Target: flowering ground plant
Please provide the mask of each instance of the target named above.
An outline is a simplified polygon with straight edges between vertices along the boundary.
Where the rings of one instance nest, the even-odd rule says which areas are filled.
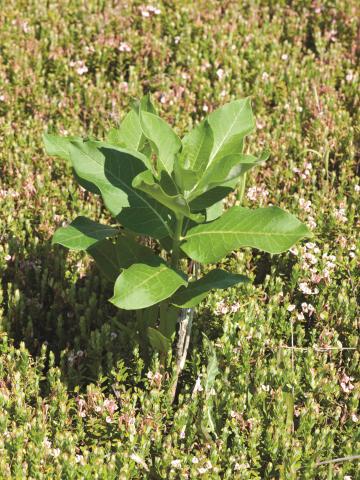
[[[268,155],[254,156],[243,152],[245,138],[256,126],[249,99],[235,100],[214,111],[181,139],[157,113],[149,97],[145,97],[134,105],[119,127],[110,131],[105,141],[85,140],[75,137],[63,137],[47,134],[44,138],[46,149],[49,154],[69,159],[79,184],[92,193],[100,195],[114,219],[114,225],[101,224],[83,216],[79,216],[67,226],[60,227],[54,235],[53,242],[71,249],[86,251],[92,256],[102,272],[114,283],[114,292],[110,301],[120,309],[137,311],[136,334],[144,357],[148,358],[150,347],[159,353],[164,366],[175,336],[177,323],[180,319],[177,353],[176,370],[180,371],[183,366],[189,342],[192,309],[202,301],[212,289],[224,289],[249,280],[244,275],[214,268],[201,277],[190,267],[200,264],[215,264],[232,251],[241,247],[250,247],[274,254],[283,252],[305,237],[311,237],[309,229],[294,216],[275,206],[253,209],[234,206],[224,211],[223,200],[236,189],[245,173],[265,161]]]

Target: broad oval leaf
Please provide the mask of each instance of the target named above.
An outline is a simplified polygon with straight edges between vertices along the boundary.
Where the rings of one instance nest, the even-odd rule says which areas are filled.
[[[187,282],[181,274],[171,268],[163,261],[158,257],[151,257],[142,262],[131,265],[128,269],[124,270],[116,280],[114,288],[114,296],[109,300],[119,308],[127,310],[134,310],[148,307],[168,298],[180,287],[187,285]]]
[[[244,154],[239,154],[231,154],[214,161],[204,173],[202,177],[194,188],[194,190],[189,197],[190,200],[197,197],[203,193],[211,189],[219,186],[223,186],[229,182],[236,180],[250,169],[262,163],[270,156],[267,154],[262,155],[258,158],[252,155]]]
[[[207,209],[222,200],[233,191],[234,188],[229,186],[218,186],[208,190],[192,200],[189,204],[192,211],[198,212]]]
[[[249,278],[243,275],[230,273],[220,269],[214,269],[200,279],[195,281],[190,281],[187,287],[181,287],[171,299],[171,303],[182,308],[192,308],[199,304],[207,295],[210,290],[217,289],[225,289],[240,283],[249,283]]]
[[[63,159],[67,161],[70,161],[69,147],[73,141],[81,142],[83,141],[81,137],[74,136],[70,136],[66,137],[53,134],[47,134],[49,133],[43,135],[43,140],[46,153],[51,156],[55,156]]]
[[[144,135],[141,127],[139,115],[140,103],[142,110],[155,113],[154,107],[147,95],[139,102],[134,102],[130,111],[129,111],[121,122],[119,128],[112,128],[109,132],[106,139],[109,143],[144,153],[146,152],[148,141]],[[149,163],[148,168],[151,168]]]
[[[173,211],[178,216],[185,216],[199,223],[204,220],[204,216],[200,214],[191,213],[189,205],[182,194],[169,195],[163,190],[161,183],[157,182],[149,170],[142,172],[133,180],[132,186],[144,192],[155,199],[162,204]]]
[[[206,168],[209,161],[211,152],[213,145],[213,134],[209,124],[206,119],[198,125],[186,135],[182,140],[182,145],[183,147],[180,154],[175,158],[175,167],[174,169],[177,182],[181,187],[182,191],[191,191],[198,182]]]
[[[78,175],[82,178],[95,184],[101,192],[106,206],[122,225],[136,233],[145,234],[158,238],[168,235],[172,235],[172,231],[169,225],[170,211],[165,207],[144,193],[139,191],[132,186],[133,179],[141,172],[146,170],[142,154],[134,151],[130,151],[109,145],[93,142],[82,144],[75,142],[70,147],[71,160]]]
[[[108,240],[103,240],[88,248],[87,251],[94,259],[101,272],[110,280],[115,282],[122,269],[127,268],[134,263],[138,263],[152,255],[152,250],[127,237],[119,236],[115,242]]]
[[[245,136],[255,129],[255,120],[252,112],[250,98],[233,101],[219,108],[210,114],[207,118],[214,135],[214,143],[210,158],[210,164],[217,159],[231,154],[242,153],[243,145],[243,140]]]
[[[44,134],[43,138],[45,150],[48,155],[58,157],[63,159],[71,163],[69,148],[74,141],[79,142],[83,142],[83,138],[74,136],[65,137],[53,134]],[[73,167],[73,173],[77,182],[86,190],[96,194],[100,194],[99,189],[93,184],[79,177]]]
[[[118,229],[105,225],[96,222],[83,216],[79,216],[67,226],[59,228],[55,233],[52,240],[52,244],[60,244],[68,248],[76,250],[86,250],[100,241],[106,238],[113,237],[119,233]]]
[[[220,200],[209,207],[205,209],[206,215],[206,221],[210,221],[214,220],[222,215],[224,210],[224,204],[223,200]]]
[[[171,176],[174,165],[175,157],[181,148],[181,142],[179,138],[168,124],[158,116],[153,113],[147,112],[142,109],[140,111],[140,121],[143,133],[149,140],[157,156],[157,171],[159,175],[163,169]]]
[[[202,263],[216,262],[235,249],[242,247],[251,247],[271,253],[280,253],[289,249],[300,239],[313,236],[308,227],[292,215],[277,207],[260,208],[252,210],[241,207],[232,207],[219,218],[212,222],[197,226],[188,231],[181,246],[182,250],[191,258]]]

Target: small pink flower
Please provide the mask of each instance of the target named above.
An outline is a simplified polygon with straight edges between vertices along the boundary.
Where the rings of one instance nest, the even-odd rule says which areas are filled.
[[[119,48],[118,46],[120,52],[131,52],[131,47],[127,44],[129,43],[123,42],[121,42],[119,46]]]
[[[225,73],[223,69],[221,68],[219,68],[216,73],[219,80],[221,80],[224,76]]]
[[[114,413],[118,408],[118,407],[115,401],[111,399],[105,399],[103,403],[103,407],[107,410],[110,415],[113,415]]]

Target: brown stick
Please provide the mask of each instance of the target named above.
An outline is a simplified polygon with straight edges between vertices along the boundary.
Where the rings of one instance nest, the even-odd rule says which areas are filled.
[[[171,387],[170,392],[170,403],[173,404],[176,394],[177,386],[180,374],[184,368],[186,360],[189,345],[194,312],[195,311],[191,308],[187,309],[182,309],[180,313],[179,324],[178,340],[176,350],[176,361],[175,370]]]

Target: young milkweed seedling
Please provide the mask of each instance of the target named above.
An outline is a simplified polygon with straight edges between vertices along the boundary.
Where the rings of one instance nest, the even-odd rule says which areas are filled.
[[[223,199],[235,189],[246,172],[266,160],[267,155],[255,156],[243,153],[245,136],[254,130],[255,123],[249,98],[232,101],[212,113],[181,139],[177,136],[169,125],[158,116],[147,95],[129,111],[118,129],[112,129],[105,141],[86,141],[76,137],[61,137],[47,134],[43,137],[48,154],[64,158],[71,162],[78,183],[90,192],[101,195],[116,224],[112,226],[103,225],[81,215],[67,226],[57,229],[52,242],[77,250],[85,250],[92,256],[102,272],[114,283],[114,293],[110,301],[118,308],[137,311],[137,335],[143,354],[147,356],[150,346],[158,352],[164,366],[175,335],[178,318],[183,319],[180,323],[174,384],[184,364],[191,324],[191,309],[200,303],[211,289],[223,289],[248,280],[245,276],[215,268],[200,278],[188,277],[188,260],[205,264],[216,263],[232,251],[241,247],[251,247],[274,254],[287,250],[302,238],[311,236],[309,229],[292,215],[275,206],[253,209],[234,206],[223,212]],[[161,250],[161,257],[145,244],[144,237],[155,239]]]

